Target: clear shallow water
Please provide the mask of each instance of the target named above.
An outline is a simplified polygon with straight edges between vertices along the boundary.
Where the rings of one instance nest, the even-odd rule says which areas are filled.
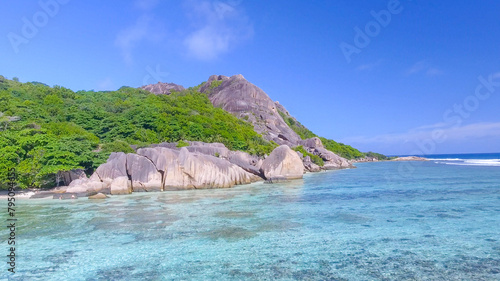
[[[104,201],[81,199],[74,201],[44,200],[25,200],[18,209],[18,223],[17,272],[12,280],[298,280],[500,280],[500,167],[486,167],[442,165],[430,161],[413,164],[411,171],[401,176],[400,162],[360,163],[357,169],[307,174],[304,179],[282,184],[254,184],[228,189],[136,194],[128,196],[116,196]],[[386,174],[397,174],[401,177],[388,178]],[[7,233],[2,229],[1,238],[7,237]],[[6,241],[1,242],[6,255]],[[6,267],[0,277],[5,277]]]

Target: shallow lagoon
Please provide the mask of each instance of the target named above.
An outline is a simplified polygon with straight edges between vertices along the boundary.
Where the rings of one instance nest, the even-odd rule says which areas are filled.
[[[115,196],[104,201],[79,200],[23,200],[18,208],[17,253],[17,273],[9,280],[285,280],[500,280],[500,168],[444,165],[431,162],[423,162],[409,166],[399,163],[357,163],[358,169],[307,174],[304,179],[282,184],[255,184],[226,189],[133,194],[129,196]],[[6,231],[1,229],[2,244],[7,255]],[[5,266],[0,278],[7,278]]]

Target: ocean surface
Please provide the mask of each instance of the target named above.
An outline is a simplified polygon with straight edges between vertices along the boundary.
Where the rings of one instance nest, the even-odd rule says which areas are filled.
[[[1,231],[3,265],[0,280],[357,280],[500,280],[500,166],[494,165],[478,165],[480,160],[500,159],[497,155],[492,158],[443,156],[427,162],[395,162],[359,163],[357,169],[323,172],[305,175],[304,179],[281,184],[258,183],[225,189],[132,194],[128,196],[115,196],[103,201],[79,200],[22,200],[17,208],[16,275],[7,274],[7,233],[3,227]],[[6,220],[6,212],[2,211],[0,218]]]
[[[423,156],[440,164],[455,165],[478,166],[500,166],[500,153],[482,153],[480,154],[441,154],[427,155]]]

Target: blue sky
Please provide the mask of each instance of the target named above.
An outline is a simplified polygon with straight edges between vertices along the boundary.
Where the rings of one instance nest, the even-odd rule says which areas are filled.
[[[414,154],[488,152],[500,152],[500,30],[500,1],[419,1],[415,0],[329,1],[259,1],[255,0],[185,1],[110,1],[43,0],[39,1],[9,1],[3,4],[0,14],[0,74],[8,78],[17,77],[22,81],[39,81],[51,85],[60,85],[76,90],[114,90],[124,85],[137,87],[159,81],[194,86],[206,80],[213,74],[233,75],[241,74],[282,104],[300,121],[317,134],[353,145],[363,151],[374,151],[390,154]]]

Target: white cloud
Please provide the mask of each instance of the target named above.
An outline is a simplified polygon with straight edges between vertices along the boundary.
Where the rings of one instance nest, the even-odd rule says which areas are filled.
[[[458,127],[453,127],[445,123],[440,123],[422,126],[415,128],[403,133],[387,134],[369,137],[363,136],[354,137],[342,139],[341,142],[347,143],[352,145],[359,144],[382,144],[387,145],[402,144],[410,142],[420,142],[426,140],[434,140],[436,132],[442,135],[445,140],[452,142],[478,139],[490,137],[500,137],[500,122],[492,123],[476,123]]]
[[[435,76],[444,74],[445,73],[441,70],[431,65],[428,61],[424,60],[423,60],[416,63],[406,70],[405,73],[407,75],[413,75],[417,74],[424,73],[429,76]]]
[[[151,19],[147,16],[140,16],[135,23],[135,24],[121,31],[116,37],[115,44],[121,49],[122,53],[124,59],[127,64],[131,64],[133,60],[132,57],[132,51],[135,45],[142,40],[147,39],[147,37],[150,32],[150,25]]]
[[[119,31],[115,40],[115,45],[120,48],[124,61],[129,65],[133,63],[133,49],[143,41],[159,41],[164,35],[161,27],[162,23],[155,18],[150,11],[154,9],[158,5],[159,1],[157,0],[138,0],[133,4],[137,10],[139,15],[133,24]]]
[[[202,60],[211,60],[216,58],[220,55],[227,52],[236,45],[241,43],[249,39],[253,36],[253,28],[244,12],[242,10],[237,1],[229,2],[221,2],[217,1],[213,2],[203,1],[188,1],[186,7],[188,11],[188,17],[192,24],[192,29],[185,37],[183,41],[189,56]]]

